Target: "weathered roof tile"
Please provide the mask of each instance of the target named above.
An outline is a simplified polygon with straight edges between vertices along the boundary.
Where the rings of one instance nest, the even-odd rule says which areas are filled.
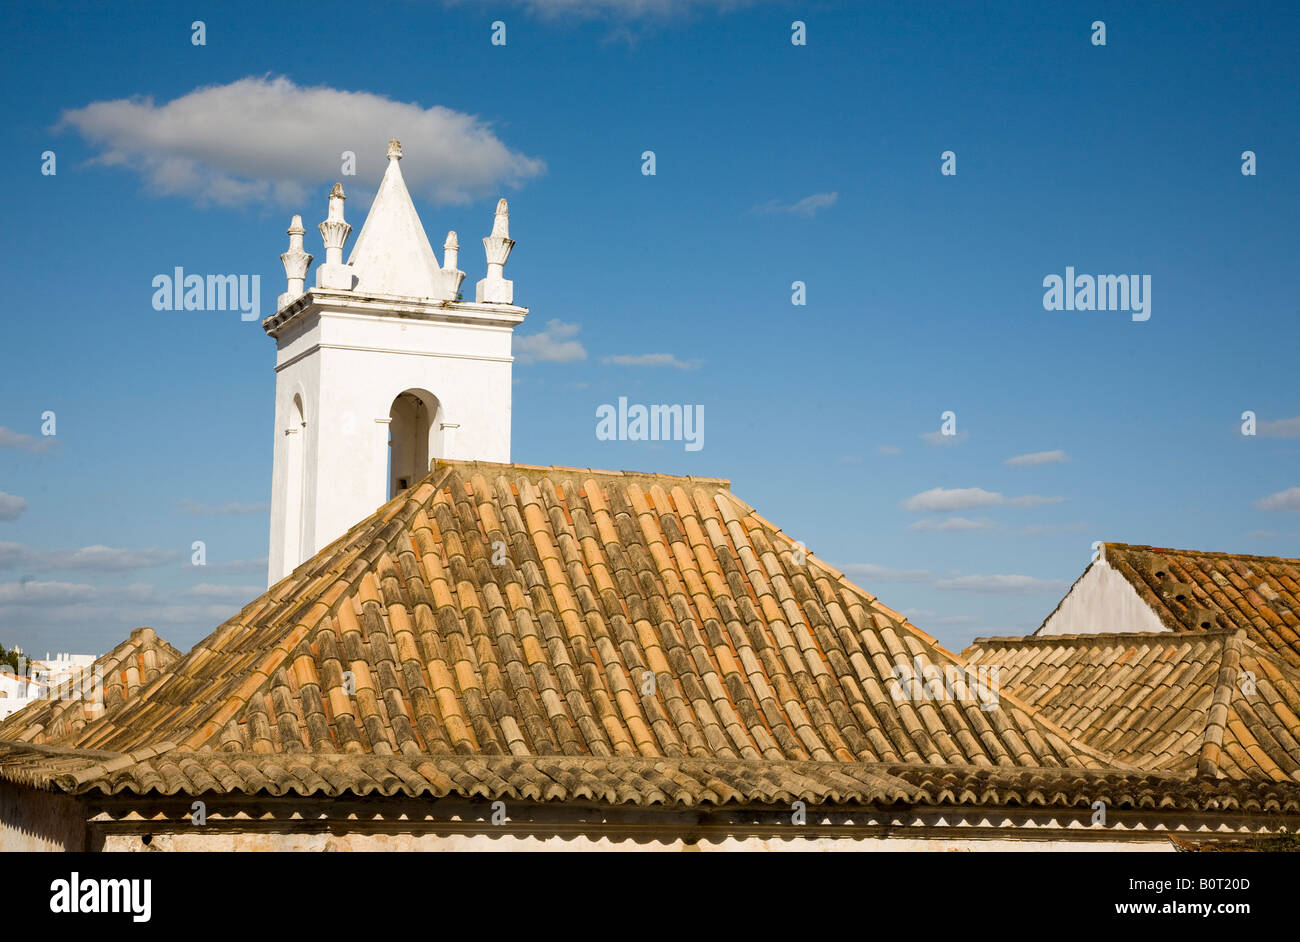
[[[1103,545],[1106,561],[1129,581],[1166,627],[1174,631],[1203,631],[1217,629],[1244,629],[1251,641],[1268,649],[1292,667],[1300,668],[1300,559],[1182,550],[1107,542]]]
[[[60,737],[60,744],[129,758],[107,789],[213,789],[423,794],[585,796],[618,802],[725,802],[810,796],[829,801],[903,799],[908,793],[868,768],[879,763],[917,762],[989,768],[1076,768],[1112,762],[1011,697],[996,701],[907,699],[893,673],[899,664],[961,674],[964,662],[810,554],[732,494],[725,480],[440,461],[428,477],[390,502],[253,602],[117,709]],[[141,760],[133,750],[176,742],[176,754]],[[76,788],[107,780],[99,771],[77,780]]]
[[[978,639],[964,654],[973,666],[998,667],[1001,688],[1089,745],[1145,770],[1300,782],[1300,725],[1295,721],[1300,700],[1300,674],[1270,650],[1254,642],[1244,628],[1187,633],[1060,635]]]

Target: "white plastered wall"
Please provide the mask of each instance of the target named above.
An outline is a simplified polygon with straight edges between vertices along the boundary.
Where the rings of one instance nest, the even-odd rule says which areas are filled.
[[[1124,576],[1111,567],[1103,556],[1092,564],[1037,633],[1047,635],[1158,632],[1168,630]]]
[[[319,343],[320,327],[317,318],[308,318],[290,327],[279,339],[273,434],[273,475],[270,523],[269,582],[273,584],[289,572],[304,558],[303,550],[312,543],[314,522],[309,509],[315,500],[316,477],[311,471],[316,465],[316,436],[319,420],[320,380],[320,358],[309,354]],[[302,473],[299,481],[290,481],[290,430],[296,423],[294,396],[300,397],[303,405],[304,426],[298,434]],[[297,559],[287,559],[286,528],[290,518],[289,499],[296,501],[301,508],[300,532],[301,540],[297,542]]]
[[[301,326],[280,336],[277,363],[276,430],[272,502],[269,582],[273,584],[388,500],[388,423],[394,399],[409,388],[429,391],[440,404],[430,457],[505,462],[510,460],[512,325],[457,323],[323,309],[307,312]],[[285,440],[295,393],[303,396],[305,410],[303,499],[305,508],[300,559],[286,559],[284,534],[287,504],[296,490],[288,478],[288,446]]]

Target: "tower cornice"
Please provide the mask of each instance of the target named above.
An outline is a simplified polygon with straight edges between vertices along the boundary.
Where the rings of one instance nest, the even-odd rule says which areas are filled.
[[[291,323],[315,313],[337,313],[392,318],[408,318],[413,320],[509,327],[517,326],[528,314],[529,308],[498,303],[458,302],[383,295],[360,295],[355,291],[312,288],[263,321],[261,325],[268,335],[275,337]]]

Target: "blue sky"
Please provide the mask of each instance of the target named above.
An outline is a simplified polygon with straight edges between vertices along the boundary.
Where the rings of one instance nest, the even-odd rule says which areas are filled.
[[[404,171],[434,246],[454,227],[471,291],[498,195],[510,199],[515,299],[532,311],[518,332],[512,455],[516,461],[730,477],[740,497],[956,650],[975,636],[1033,631],[1089,560],[1094,539],[1300,557],[1300,387],[1295,383],[1300,11],[1293,5],[971,4],[573,0],[490,3],[305,4],[135,5],[101,12],[79,4],[5,5],[3,79],[12,90],[3,126],[5,308],[0,357],[0,643],[44,651],[103,652],[142,623],[187,649],[265,585],[275,344],[237,313],[154,311],[152,278],[173,270],[261,275],[263,317],[285,284],[280,260],[289,214],[302,213],[313,255],[330,185],[342,178],[354,228],[363,220],[390,135],[404,140]],[[618,400],[704,405],[705,447],[596,440],[595,409]],[[1066,271],[1151,276],[1151,320],[1134,323],[1125,311],[1044,311],[1042,279]],[[339,177],[340,142],[358,154],[357,176]],[[937,436],[946,410],[956,413],[956,437]],[[807,46],[790,44],[793,20],[807,23]],[[1256,412],[1259,435],[1241,435],[1243,411]],[[506,46],[490,44],[492,21],[506,22]],[[207,566],[190,565],[193,541],[206,543]],[[191,44],[192,20],[204,19],[207,45]],[[957,175],[939,173],[943,151],[956,153]],[[1242,151],[1255,151],[1258,174],[1242,175]],[[792,282],[806,283],[807,305],[791,305]],[[1106,46],[1092,45],[1092,21],[1106,22]],[[642,151],[655,151],[657,174],[642,175]],[[40,434],[45,411],[56,413],[56,436]],[[46,150],[55,151],[57,174],[40,173]]]

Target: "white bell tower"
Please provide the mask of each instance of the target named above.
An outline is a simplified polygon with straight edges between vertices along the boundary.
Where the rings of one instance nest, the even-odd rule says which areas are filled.
[[[390,140],[386,172],[346,264],[341,258],[351,227],[344,219],[344,189],[337,183],[329,198],[328,218],[319,225],[326,256],[313,287],[303,291],[312,256],[304,251],[301,217],[291,219],[289,250],[282,256],[289,287],[262,328],[277,341],[275,428],[268,583],[274,584],[393,496],[423,477],[436,457],[504,462],[510,459],[512,332],[529,311],[513,304],[513,285],[502,272],[514,243],[509,237],[507,203],[500,199],[490,236],[484,238],[488,274],[477,283],[475,302],[461,301],[457,233],[448,232],[442,266],[436,259],[400,172],[401,145]]]

